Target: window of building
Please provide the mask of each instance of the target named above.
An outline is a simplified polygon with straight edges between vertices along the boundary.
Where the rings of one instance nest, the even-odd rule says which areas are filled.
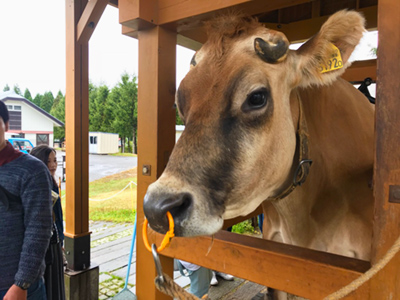
[[[90,136],[90,144],[97,144],[97,136]]]
[[[36,144],[37,146],[40,145],[44,144],[45,145],[49,145],[49,134],[37,134],[36,140]]]
[[[18,105],[14,105],[14,110],[19,111],[21,111],[21,106]]]
[[[12,130],[21,130],[21,111],[9,111],[9,129]]]

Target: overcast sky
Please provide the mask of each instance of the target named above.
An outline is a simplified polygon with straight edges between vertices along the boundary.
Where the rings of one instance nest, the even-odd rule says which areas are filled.
[[[33,97],[38,93],[50,91],[55,95],[60,90],[65,94],[65,0],[12,0],[10,1],[0,1],[0,93],[7,83],[12,90],[14,85],[18,84],[23,94],[25,87],[29,89]],[[121,27],[118,21],[118,9],[108,5],[89,43],[89,75],[91,82],[97,85],[104,83],[111,88],[120,80],[121,74],[125,71],[129,74],[138,74],[138,42],[134,39],[121,34]],[[177,83],[181,80],[189,69],[190,60],[194,52],[178,46],[177,53]],[[362,42],[355,55],[356,59],[371,59],[370,50],[377,45],[377,34],[373,33]]]
[[[18,84],[23,94],[25,87],[29,89],[33,97],[38,93],[42,94],[47,91],[51,91],[54,95],[60,90],[65,94],[65,0],[13,0],[0,2],[0,93],[7,83],[12,90],[14,85]],[[89,42],[89,78],[95,84],[106,84],[111,88],[121,79],[121,74],[125,71],[131,74],[138,75],[138,40],[121,34],[121,26],[118,21],[118,9],[108,5]],[[177,77],[179,81],[187,72],[194,52],[178,46],[177,53],[179,60],[179,67],[177,71]]]

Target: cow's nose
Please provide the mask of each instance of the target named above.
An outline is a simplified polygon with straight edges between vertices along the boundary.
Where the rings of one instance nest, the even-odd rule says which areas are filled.
[[[182,221],[186,219],[190,213],[193,203],[191,194],[187,193],[171,194],[162,194],[154,195],[148,192],[145,197],[143,206],[145,215],[148,220],[150,225],[152,229],[160,233],[164,233],[168,231],[169,227],[168,219],[166,213],[169,211],[173,217],[175,226],[175,234],[180,236]]]

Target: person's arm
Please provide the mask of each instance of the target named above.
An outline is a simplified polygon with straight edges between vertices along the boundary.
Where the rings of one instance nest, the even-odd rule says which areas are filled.
[[[38,164],[35,173],[26,177],[21,186],[21,197],[24,214],[24,222],[25,230],[24,237],[18,270],[15,276],[15,283],[25,283],[32,284],[38,277],[49,243],[52,227],[52,206],[51,193],[52,185],[51,176],[47,168],[44,164]]]

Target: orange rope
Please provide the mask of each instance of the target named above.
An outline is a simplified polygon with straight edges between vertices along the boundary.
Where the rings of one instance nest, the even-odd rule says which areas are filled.
[[[159,252],[166,248],[169,244],[171,240],[175,235],[174,234],[174,221],[172,216],[170,212],[168,210],[167,215],[169,222],[169,230],[165,235],[161,244],[157,249],[157,252]],[[145,219],[143,227],[143,238],[145,246],[150,252],[152,251],[148,240],[147,231],[148,225],[148,221],[145,217]]]

